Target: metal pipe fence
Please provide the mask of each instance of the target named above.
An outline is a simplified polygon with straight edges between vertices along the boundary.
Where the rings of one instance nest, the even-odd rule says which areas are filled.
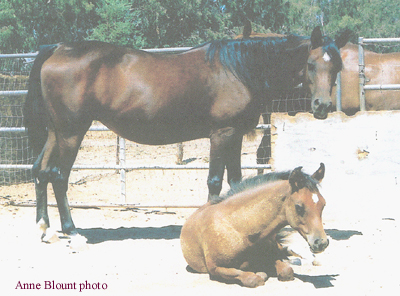
[[[359,61],[359,89],[360,111],[366,111],[366,107],[365,92],[367,90],[400,90],[400,84],[393,84],[381,85],[375,84],[367,85],[365,84],[366,80],[365,75],[365,63],[364,46],[368,44],[381,43],[400,43],[400,38],[369,38],[359,37],[358,41],[359,47],[359,55],[358,53]]]

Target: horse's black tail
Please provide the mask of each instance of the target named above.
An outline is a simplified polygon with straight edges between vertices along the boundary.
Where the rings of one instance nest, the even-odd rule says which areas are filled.
[[[53,54],[57,46],[58,45],[48,45],[41,47],[32,67],[29,78],[29,82],[28,93],[26,97],[23,110],[24,120],[24,125],[28,133],[29,145],[33,150],[35,155],[39,154],[45,145],[47,138],[47,132],[48,116],[45,109],[41,86],[41,71],[43,63]]]

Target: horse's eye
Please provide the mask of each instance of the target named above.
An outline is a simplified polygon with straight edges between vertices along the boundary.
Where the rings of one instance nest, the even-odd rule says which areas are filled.
[[[314,64],[310,63],[308,63],[308,70],[311,71],[315,71],[315,67],[316,68]]]
[[[296,212],[299,216],[303,217],[305,213],[305,210],[304,205],[300,205],[296,204],[295,206]]]

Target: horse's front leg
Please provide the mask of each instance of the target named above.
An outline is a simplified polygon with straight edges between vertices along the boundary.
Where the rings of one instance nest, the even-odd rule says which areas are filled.
[[[228,183],[240,182],[241,177],[240,160],[240,156],[242,140],[242,135],[238,135],[236,129],[231,127],[227,127],[225,128],[217,129],[211,133],[210,140],[210,154],[209,173],[207,182],[209,190],[209,200],[211,200],[213,196],[218,196],[222,188],[223,177],[225,168],[226,165],[228,172]]]
[[[279,259],[275,261],[275,267],[277,276],[279,281],[290,281],[294,280],[294,273],[293,269],[290,265],[290,264]]]
[[[235,135],[230,139],[229,144],[226,150],[224,161],[225,160],[228,177],[228,182],[231,187],[236,183],[238,183],[242,180],[241,163],[241,157],[242,143],[243,135]]]
[[[86,132],[90,126],[91,122],[82,122],[79,129],[76,127],[72,126],[69,133],[65,131],[59,134],[58,141],[58,146],[59,154],[57,160],[57,165],[52,168],[52,184],[60,216],[61,224],[63,233],[74,235],[78,233],[72,219],[67,197],[68,183],[69,178],[72,167],[75,160],[81,143]]]
[[[271,156],[271,130],[272,129],[268,128],[264,130],[264,134],[261,141],[256,153],[256,163],[259,164],[266,164],[270,162]],[[269,113],[265,113],[263,114],[262,115],[264,124],[270,124],[271,120],[271,114]],[[265,169],[258,169],[258,175],[263,174],[264,170]]]

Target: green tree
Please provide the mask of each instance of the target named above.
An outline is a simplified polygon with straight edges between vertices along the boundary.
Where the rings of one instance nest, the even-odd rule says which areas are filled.
[[[246,19],[253,22],[253,29],[259,32],[292,33],[309,36],[315,26],[320,25],[325,33],[332,36],[346,27],[354,31],[353,42],[360,36],[371,37],[393,37],[400,36],[400,1],[396,0],[228,0],[0,0],[0,52],[7,53],[38,50],[38,45],[87,39],[95,39],[138,48],[184,46],[193,46],[213,39],[230,38],[241,32],[243,24]]]
[[[125,0],[117,1],[113,0],[103,0],[97,5],[99,5],[95,10],[100,19],[98,25],[94,28],[90,38],[102,41],[119,44],[119,45],[126,46],[142,47],[146,45],[141,26],[142,22],[140,16],[140,11],[131,9],[131,0]]]
[[[87,37],[97,22],[98,16],[94,13],[95,1],[86,0],[0,0],[0,52],[30,51],[36,50],[39,45],[68,41],[81,40]]]

